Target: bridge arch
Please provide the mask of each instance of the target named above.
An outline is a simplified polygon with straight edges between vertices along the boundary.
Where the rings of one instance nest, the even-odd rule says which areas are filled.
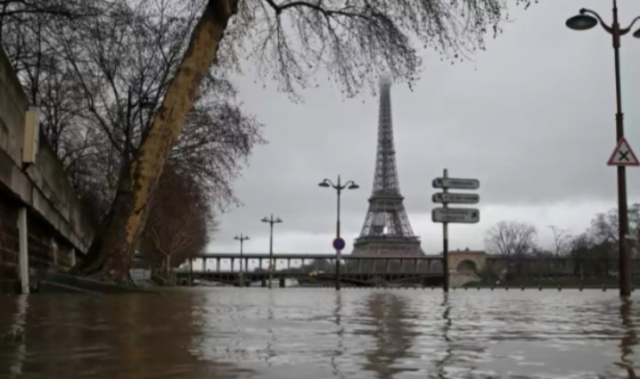
[[[483,251],[472,251],[468,249],[460,250],[449,252],[448,263],[450,274],[466,274],[477,273],[485,268],[487,254]]]
[[[455,270],[459,273],[476,273],[478,270],[477,264],[473,260],[467,259],[466,259],[459,262]]]

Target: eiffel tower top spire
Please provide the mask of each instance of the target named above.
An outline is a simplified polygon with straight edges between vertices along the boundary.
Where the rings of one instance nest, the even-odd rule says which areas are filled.
[[[378,143],[372,196],[400,196],[399,184],[396,165],[392,117],[390,91],[392,82],[390,76],[383,76],[380,80],[379,122],[378,129]]]

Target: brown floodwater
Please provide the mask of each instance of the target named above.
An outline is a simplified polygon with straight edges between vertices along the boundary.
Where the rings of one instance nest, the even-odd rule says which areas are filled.
[[[96,297],[77,295],[38,295],[0,298],[0,378],[35,378],[58,379],[85,378],[207,378],[226,379],[249,378],[298,379],[350,378],[635,378],[640,361],[637,332],[640,321],[640,293],[629,301],[619,300],[616,291],[491,291],[485,290],[453,291],[447,298],[438,290],[384,290],[348,289],[338,292],[328,289],[195,288],[166,291],[159,295],[138,294]]]

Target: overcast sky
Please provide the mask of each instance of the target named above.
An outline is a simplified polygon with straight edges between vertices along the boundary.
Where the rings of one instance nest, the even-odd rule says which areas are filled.
[[[438,55],[425,51],[424,71],[413,92],[400,83],[392,87],[392,109],[400,186],[414,233],[420,237],[425,254],[438,254],[441,250],[441,225],[431,222],[432,180],[448,168],[451,177],[476,178],[481,181],[481,222],[474,225],[453,225],[450,234],[450,249],[483,249],[485,231],[500,220],[520,220],[536,225],[542,246],[551,245],[550,224],[578,233],[586,228],[594,214],[616,206],[615,169],[605,165],[615,145],[615,103],[613,53],[610,36],[600,28],[580,33],[565,28],[565,20],[585,7],[598,11],[607,21],[611,21],[611,2],[603,0],[544,0],[525,11],[517,9],[510,14],[514,22],[504,26],[504,34],[488,42],[487,50],[473,56],[473,61],[453,65],[441,62]],[[240,244],[232,238],[241,233],[251,237],[245,244],[245,252],[268,252],[269,226],[259,220],[272,213],[285,221],[275,226],[274,247],[275,253],[330,253],[335,229],[335,191],[316,186],[324,178],[335,180],[338,174],[357,182],[362,188],[342,194],[342,234],[347,242],[346,254],[350,253],[364,221],[373,182],[378,120],[378,100],[368,90],[355,99],[346,100],[336,88],[326,85],[303,92],[305,103],[295,104],[268,82],[266,90],[251,74],[237,80],[247,111],[254,114],[265,126],[264,134],[269,143],[256,149],[235,190],[244,205],[220,216],[221,226],[210,246],[210,252],[236,252]],[[640,154],[640,41],[629,35],[623,38],[621,54],[626,135],[632,147]],[[639,0],[618,0],[623,27],[640,14]],[[627,170],[630,201],[640,201],[640,167]]]

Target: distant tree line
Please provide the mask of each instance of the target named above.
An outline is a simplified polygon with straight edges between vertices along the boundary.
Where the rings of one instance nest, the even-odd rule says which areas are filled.
[[[618,253],[618,212],[616,208],[604,213],[599,213],[592,219],[588,228],[580,234],[572,235],[568,231],[553,225],[549,226],[553,236],[552,246],[548,247],[540,246],[537,239],[539,231],[531,224],[518,221],[502,221],[497,223],[486,232],[485,241],[485,248],[488,254],[501,257],[508,263],[506,269],[510,275],[516,275],[529,265],[533,258],[540,262],[547,258],[566,258],[571,267],[554,267],[548,269],[569,271],[575,274],[586,273],[592,275],[616,275],[618,269],[617,265]],[[640,245],[640,204],[633,204],[628,210],[632,257],[637,258]],[[560,262],[556,259],[549,259],[548,261]]]

